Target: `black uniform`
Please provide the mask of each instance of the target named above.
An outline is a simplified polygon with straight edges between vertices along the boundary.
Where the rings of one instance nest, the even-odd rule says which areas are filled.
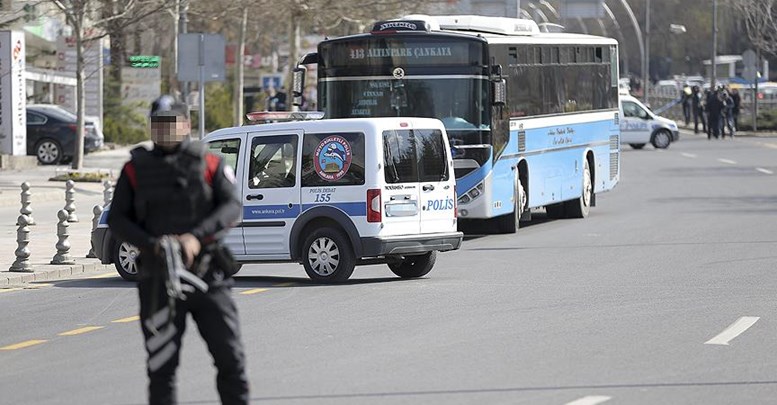
[[[248,387],[237,312],[231,293],[233,268],[218,240],[239,217],[241,207],[231,178],[227,177],[223,161],[214,154],[206,154],[200,142],[185,141],[170,153],[156,147],[151,152],[139,147],[132,151],[132,160],[125,165],[116,186],[108,221],[112,231],[122,239],[138,247],[140,318],[148,355],[147,371],[149,376],[149,403],[176,403],[175,376],[187,313],[191,313],[218,369],[217,384],[222,404],[242,404],[248,402]],[[155,254],[158,238],[164,235],[191,233],[201,241],[202,249],[197,261],[205,266],[203,278],[209,285],[208,291],[187,293],[187,300],[176,300],[174,310],[168,307],[168,298],[163,282],[163,273],[159,255]]]

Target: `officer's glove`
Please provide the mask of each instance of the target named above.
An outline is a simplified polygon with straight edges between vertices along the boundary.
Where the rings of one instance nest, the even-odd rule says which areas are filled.
[[[181,248],[184,264],[186,268],[191,269],[193,265],[195,258],[199,255],[201,248],[201,243],[195,236],[190,233],[185,233],[187,234],[178,235],[178,240],[181,246]]]

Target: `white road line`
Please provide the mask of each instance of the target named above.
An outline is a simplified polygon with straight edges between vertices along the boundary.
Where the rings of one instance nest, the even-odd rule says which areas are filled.
[[[770,174],[768,175],[774,174],[774,172],[767,169],[762,168],[758,167],[760,168],[756,168],[757,171],[766,174]]]
[[[611,399],[611,397],[605,396],[585,396],[587,397],[580,398],[571,402],[566,403],[565,405],[596,405],[607,401]]]
[[[741,317],[722,332],[716,336],[704,343],[705,344],[725,345],[729,345],[729,342],[744,332],[756,323],[761,317],[749,317]]]
[[[682,156],[690,158],[696,158],[697,156],[697,155],[689,153],[681,153]]]
[[[738,163],[735,161],[727,159],[720,158],[716,160],[720,161],[718,162],[729,164],[733,164],[731,165]]]

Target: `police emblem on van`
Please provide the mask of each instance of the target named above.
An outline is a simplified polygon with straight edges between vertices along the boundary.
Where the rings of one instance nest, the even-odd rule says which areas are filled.
[[[340,179],[348,172],[352,159],[352,150],[350,145],[347,140],[340,136],[330,136],[322,140],[317,147],[314,154],[315,164],[315,169],[319,177],[327,181],[336,181]]]

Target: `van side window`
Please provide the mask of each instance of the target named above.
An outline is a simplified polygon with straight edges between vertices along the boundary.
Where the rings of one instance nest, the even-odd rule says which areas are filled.
[[[392,130],[383,132],[384,154],[385,172],[384,170],[385,181],[390,184],[414,182],[443,181],[449,178],[447,159],[442,132],[438,130],[415,129],[417,130]]]
[[[220,140],[211,142],[207,144],[207,150],[212,153],[219,155],[227,165],[236,170],[239,157],[240,145],[240,139],[228,139],[224,140]]]
[[[302,155],[302,187],[336,186],[365,185],[365,135],[361,133],[306,133],[303,138]]]
[[[296,183],[296,163],[298,139],[297,135],[283,135],[281,136],[258,136],[253,138],[250,152],[248,168],[248,187],[254,189],[271,188],[294,187]]]
[[[628,101],[623,101],[623,111],[624,117],[630,117],[643,118],[643,119],[648,117],[648,114],[640,106],[635,103]]]

